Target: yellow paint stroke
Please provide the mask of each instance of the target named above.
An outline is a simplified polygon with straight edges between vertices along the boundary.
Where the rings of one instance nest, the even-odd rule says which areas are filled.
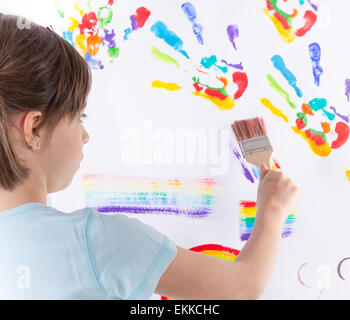
[[[295,40],[296,37],[292,29],[292,28],[286,30],[282,25],[278,19],[276,18],[271,14],[270,14],[266,8],[263,8],[263,10],[267,16],[271,19],[277,30],[282,40],[288,43],[289,43]]]
[[[216,250],[204,250],[199,253],[201,253],[216,257],[225,260],[230,261],[234,261],[236,258],[236,256],[230,253],[220,251]]]
[[[80,9],[79,1],[77,0],[75,1],[76,3],[74,7],[79,13],[82,17],[84,14],[84,10]]]
[[[79,23],[78,20],[72,17],[69,17],[69,18],[72,22],[72,24],[68,29],[69,32],[73,32],[75,30],[79,27]]]
[[[171,91],[175,91],[180,89],[183,88],[179,86],[175,83],[167,83],[157,80],[156,80],[151,83],[152,87],[157,88],[162,88]]]
[[[79,34],[76,36],[76,40],[75,44],[77,48],[81,50],[80,51],[83,57],[87,56],[86,55],[87,48],[85,44],[86,40],[86,35],[84,34]]]
[[[289,120],[288,117],[284,114],[283,114],[281,110],[272,105],[272,103],[267,99],[265,98],[263,98],[260,100],[263,105],[267,108],[274,114],[277,116],[283,118],[288,124]]]
[[[244,207],[240,208],[239,212],[247,218],[254,218],[256,217],[256,213],[257,209],[254,205],[254,207]]]
[[[316,144],[312,139],[308,138],[305,132],[298,129],[297,127],[293,126],[291,127],[294,132],[302,136],[305,141],[307,141],[312,151],[317,155],[323,157],[327,157],[331,152],[331,147],[326,143],[322,145],[318,146]]]
[[[202,97],[210,101],[214,104],[221,110],[227,110],[232,109],[235,105],[235,100],[231,98],[228,96],[224,99],[223,100],[217,97],[214,97],[209,95],[205,93],[195,92],[193,92],[194,95]]]
[[[350,180],[350,170],[346,170],[346,174],[348,178],[349,182]]]

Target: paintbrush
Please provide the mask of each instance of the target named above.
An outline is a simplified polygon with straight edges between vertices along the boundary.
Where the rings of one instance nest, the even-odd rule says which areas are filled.
[[[251,118],[251,119],[236,121],[231,125],[234,134],[239,144],[242,154],[246,161],[258,167],[263,162],[270,170],[272,166],[272,157],[273,149],[269,141],[263,118]]]

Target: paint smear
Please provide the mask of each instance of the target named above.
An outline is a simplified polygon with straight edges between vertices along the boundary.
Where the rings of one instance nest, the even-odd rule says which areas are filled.
[[[240,238],[242,242],[248,240],[252,232],[255,222],[257,209],[256,202],[244,200],[239,202],[239,207],[240,229]],[[295,222],[295,211],[289,214],[284,223],[282,233],[282,238],[288,237],[292,234],[293,230],[293,225]]]
[[[272,105],[272,104],[269,99],[263,98],[260,100],[263,105],[267,108],[274,114],[279,117],[283,118],[285,122],[287,122],[288,124],[289,120],[288,117],[284,114],[283,114],[281,110]]]
[[[224,246],[217,244],[203,244],[205,245],[201,245],[194,247],[190,248],[189,250],[197,252],[215,257],[223,260],[230,261],[230,262],[234,261],[239,254],[240,252],[239,250]],[[161,300],[175,300],[173,299],[165,296],[161,296]]]
[[[336,115],[343,120],[348,123],[349,123],[349,114],[348,116],[342,115],[338,113],[337,112],[335,107],[334,106],[330,106],[330,108],[334,113]]]
[[[164,53],[160,51],[156,48],[152,46],[150,48],[153,55],[158,59],[171,65],[173,65],[178,68],[180,68],[180,67],[179,63],[175,59]]]
[[[349,181],[350,181],[350,170],[346,170],[346,174]]]
[[[183,50],[183,42],[173,31],[169,30],[167,26],[161,21],[157,21],[151,28],[151,30],[155,35],[157,37],[161,39],[171,47],[175,50],[179,52],[189,59],[187,52]]]
[[[239,37],[239,30],[238,25],[229,25],[227,28],[227,33],[229,40],[232,44],[235,50],[237,50],[236,43],[235,44],[235,39]]]
[[[288,43],[290,43],[296,39],[296,37],[301,37],[311,30],[315,23],[317,19],[317,15],[311,10],[305,11],[304,18],[305,22],[303,26],[296,30],[293,27],[293,19],[298,15],[299,11],[295,8],[292,14],[289,14],[278,8],[277,1],[279,0],[266,0],[266,8],[263,8],[264,13],[268,16],[273,23],[281,39],[282,40]],[[317,6],[309,1],[311,8],[315,11],[317,11]],[[300,2],[301,7],[305,2]]]
[[[350,79],[346,79],[345,82],[345,94],[347,97],[348,102],[350,98]]]
[[[179,86],[175,83],[168,83],[157,80],[154,80],[151,85],[155,88],[161,88],[171,91],[181,90],[179,89],[183,88]]]
[[[223,63],[228,66],[236,69],[243,70],[243,67],[241,62],[238,64],[234,64],[228,63],[225,59],[224,61],[222,58],[221,63]]]
[[[318,43],[317,44],[316,42],[309,45],[309,55],[312,62],[313,75],[314,77],[315,83],[318,87],[320,84],[320,78],[323,72],[323,70],[321,66],[320,67],[321,49]]]
[[[313,100],[309,101],[308,105],[315,111],[317,111],[322,110],[322,114],[326,117],[331,121],[333,121],[335,117],[335,114],[331,113],[326,110],[325,109],[327,105],[327,100],[323,98],[314,98]]]
[[[267,78],[271,87],[276,91],[282,96],[283,96],[288,104],[294,109],[296,108],[296,106],[291,100],[289,95],[278,83],[273,77],[271,74],[267,74]]]
[[[338,135],[337,139],[333,141],[331,145],[332,149],[336,149],[339,148],[345,144],[349,137],[349,131],[350,133],[349,127],[346,123],[342,122],[338,122],[334,130]]]
[[[193,33],[194,33],[198,41],[202,46],[203,44],[203,35],[202,37],[203,27],[196,21],[197,17],[197,14],[194,5],[189,2],[187,2],[181,5],[182,9],[188,20],[191,22],[192,26]]]
[[[246,164],[241,155],[237,149],[231,145],[230,146],[232,151],[235,156],[240,162],[241,166],[243,170],[243,173],[246,179],[252,183],[254,183],[254,179],[253,176],[249,170]]]
[[[294,74],[289,70],[287,68],[283,59],[280,55],[274,55],[271,59],[275,68],[280,71],[283,77],[287,80],[289,85],[294,89],[298,97],[302,97],[302,93],[300,89],[297,86],[297,80]]]
[[[100,212],[106,214],[124,213],[143,214],[154,214],[177,215],[187,216],[193,218],[202,218],[206,217],[211,213],[215,197],[215,182],[212,178],[196,179],[185,179],[181,178],[165,179],[159,179],[140,177],[125,177],[108,174],[89,174],[83,176],[83,187],[86,206],[94,208]]]
[[[235,72],[234,74],[233,72],[232,79],[235,84],[236,84],[238,89],[237,90],[234,95],[234,99],[239,99],[243,95],[247,88],[248,84],[248,78],[246,73],[244,72]]]
[[[291,127],[294,132],[300,135],[306,141],[313,152],[317,155],[321,157],[328,157],[331,152],[332,148],[326,143],[318,146],[312,139],[308,138],[308,137],[305,132],[298,129],[297,127],[293,126]]]

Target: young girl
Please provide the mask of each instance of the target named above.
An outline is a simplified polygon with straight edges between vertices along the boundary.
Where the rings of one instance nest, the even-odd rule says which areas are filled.
[[[283,224],[290,211],[294,208],[298,192],[297,187],[279,170],[273,171],[262,165],[257,198],[258,211],[253,232],[236,260],[231,262],[181,248],[168,238],[149,225],[122,214],[114,215],[103,215],[92,208],[85,208],[66,214],[46,205],[47,194],[62,190],[69,185],[83,158],[82,147],[90,139],[81,121],[91,85],[91,74],[88,64],[69,43],[48,28],[32,23],[30,29],[21,29],[17,27],[18,16],[0,14],[0,257],[0,299],[148,299],[154,293],[178,299],[256,299],[260,297],[267,285],[276,262]]]

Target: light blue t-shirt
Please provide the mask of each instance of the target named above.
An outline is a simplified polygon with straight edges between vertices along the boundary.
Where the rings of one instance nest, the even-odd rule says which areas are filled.
[[[129,217],[123,214],[107,215],[102,214],[93,208],[85,208],[69,213],[65,213],[37,202],[32,202],[4,211],[0,212],[0,299],[143,299],[149,299],[154,292],[160,277],[178,252],[174,242],[151,226],[135,218]]]

